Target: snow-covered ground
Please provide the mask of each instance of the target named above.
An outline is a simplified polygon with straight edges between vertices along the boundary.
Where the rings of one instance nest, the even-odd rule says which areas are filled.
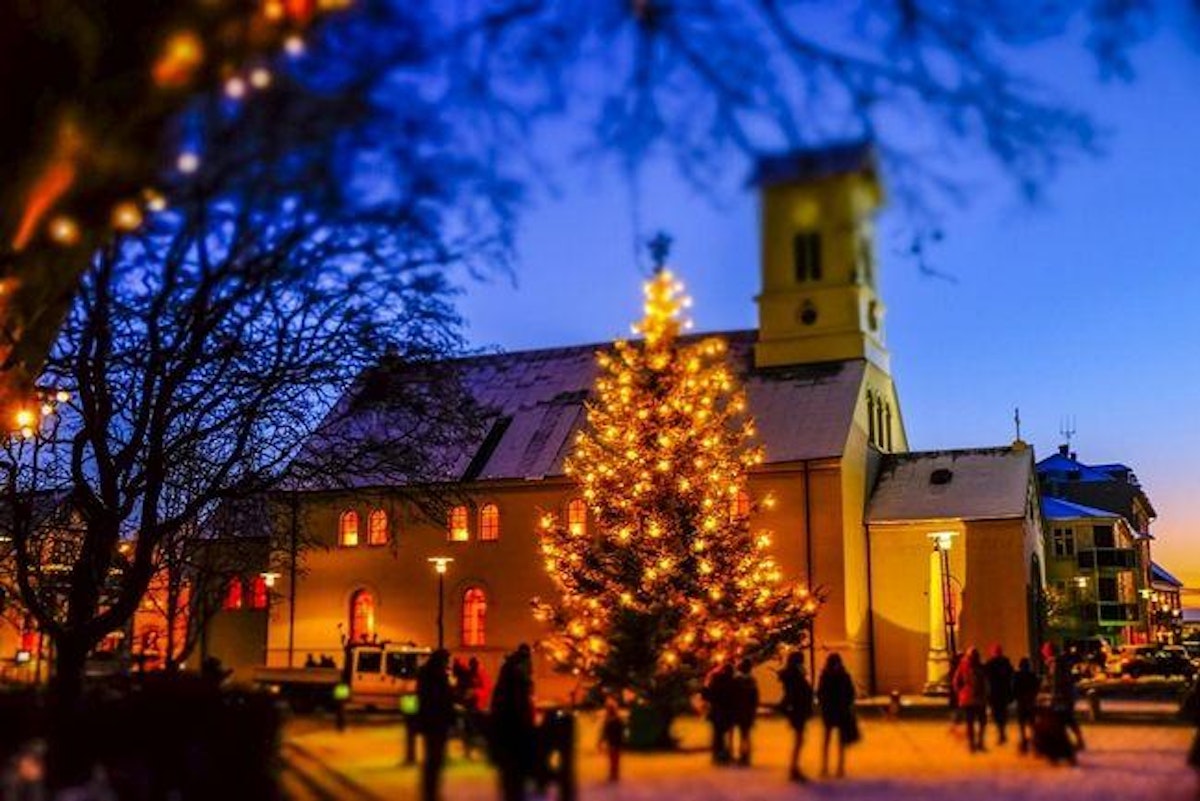
[[[625,755],[623,782],[616,786],[604,784],[604,760],[596,749],[596,722],[583,717],[580,729],[581,798],[602,801],[779,801],[798,798],[907,801],[921,799],[996,799],[1000,801],[1058,801],[1062,799],[1183,801],[1197,797],[1197,779],[1184,762],[1192,731],[1178,726],[1122,725],[1085,726],[1088,749],[1080,754],[1079,767],[1053,767],[1043,761],[1018,754],[1014,745],[994,747],[990,730],[986,754],[969,755],[961,738],[951,733],[946,723],[926,720],[887,721],[865,717],[862,726],[864,740],[848,751],[847,779],[819,781],[800,787],[784,781],[788,733],[780,720],[764,720],[756,729],[755,766],[748,768],[713,768],[703,748],[707,734],[701,721],[684,721],[676,726],[685,746],[683,754]],[[416,799],[417,771],[399,765],[401,734],[398,725],[353,726],[345,735],[308,724],[294,728],[289,741],[300,748],[310,765],[322,763],[340,774],[331,786],[337,797],[356,798]],[[493,772],[483,761],[465,761],[455,749],[445,784],[445,801],[479,801],[496,798]],[[814,776],[818,772],[820,725],[811,725],[803,757],[804,769]]]

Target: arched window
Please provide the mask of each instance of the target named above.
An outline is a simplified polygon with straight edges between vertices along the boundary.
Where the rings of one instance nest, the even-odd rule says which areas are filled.
[[[892,415],[890,403],[885,406],[884,425],[884,430],[886,438],[886,450],[889,452],[893,450],[892,445]]]
[[[884,434],[884,402],[882,397],[876,402],[876,444],[883,450]]]
[[[388,520],[387,513],[382,509],[375,509],[370,514],[368,520],[368,544],[374,546],[387,544],[388,540]]]
[[[877,444],[877,436],[875,410],[876,404],[873,391],[867,391],[868,440],[870,444]]]
[[[485,541],[491,541],[498,540],[500,536],[500,515],[498,505],[489,503],[484,505],[480,511],[480,518],[479,539]]]
[[[581,536],[586,534],[587,524],[587,507],[585,503],[582,499],[576,498],[568,502],[567,507],[567,522],[568,532],[574,536]]]
[[[485,592],[477,587],[471,587],[464,592],[462,600],[462,647],[481,647],[485,645],[486,635],[486,621],[487,601]]]
[[[375,631],[375,601],[369,590],[359,589],[351,596],[350,609],[350,629],[349,634],[351,642],[361,642],[371,640]]]
[[[730,499],[730,512],[731,518],[742,518],[748,516],[750,512],[750,498],[748,494],[745,490],[738,490],[736,494]]]
[[[452,508],[450,512],[449,519],[448,539],[451,541],[460,542],[468,541],[469,537],[469,529],[468,525],[469,517],[467,505],[459,505]]]
[[[244,599],[243,584],[240,577],[233,577],[229,581],[227,586],[223,603],[223,609],[229,611],[242,609],[244,604]]]
[[[346,547],[353,547],[358,545],[359,541],[359,518],[357,512],[353,510],[347,510],[342,513],[339,522],[339,545]]]
[[[269,594],[269,590],[266,578],[261,574],[254,577],[251,582],[251,591],[250,608],[257,610],[263,610],[268,608]]]

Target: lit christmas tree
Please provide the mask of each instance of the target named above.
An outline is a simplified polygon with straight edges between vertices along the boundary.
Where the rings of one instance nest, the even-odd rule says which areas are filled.
[[[535,601],[535,614],[553,628],[543,646],[560,667],[577,672],[611,690],[629,690],[668,719],[683,710],[709,670],[725,660],[748,658],[757,663],[775,656],[782,646],[801,644],[819,602],[805,587],[788,583],[770,552],[770,534],[751,530],[749,517],[755,507],[746,492],[747,472],[763,459],[741,389],[726,362],[723,339],[680,340],[688,300],[671,272],[660,269],[646,285],[645,318],[633,328],[641,341],[618,341],[613,351],[597,354],[601,372],[588,408],[588,427],[579,434],[564,470],[579,482],[590,519],[543,517],[541,542],[546,568],[559,593],[554,601]]]

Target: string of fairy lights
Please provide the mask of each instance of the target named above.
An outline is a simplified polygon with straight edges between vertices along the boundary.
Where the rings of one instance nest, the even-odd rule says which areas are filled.
[[[222,80],[219,89],[230,102],[248,102],[254,95],[270,89],[277,79],[270,65],[273,55],[295,60],[306,55],[308,47],[305,35],[306,26],[321,14],[346,8],[352,0],[263,0],[257,7],[258,22],[279,27],[278,51],[251,53],[243,65],[221,64],[218,72]],[[155,92],[167,92],[191,89],[209,57],[205,41],[196,30],[187,29],[166,33],[160,52],[150,65],[149,73]],[[112,232],[127,234],[140,230],[149,215],[165,212],[169,204],[167,191],[157,186],[147,186],[135,196],[117,200],[111,209],[106,222]],[[70,400],[70,394],[61,390],[37,388],[32,396],[13,410],[8,428],[11,434],[32,438],[38,432],[42,418],[53,414],[56,406]],[[60,208],[45,216],[42,230],[49,244],[61,248],[88,246],[84,223],[68,209]],[[186,147],[177,153],[171,166],[180,177],[198,173],[202,165],[201,153]],[[0,286],[0,290],[12,290],[12,286]]]
[[[600,371],[587,412],[587,427],[578,434],[563,468],[578,484],[593,526],[563,525],[554,514],[543,515],[540,526],[544,567],[558,591],[556,601],[535,603],[535,615],[552,627],[544,645],[550,657],[561,666],[589,676],[630,675],[630,665],[615,669],[626,656],[619,652],[629,632],[653,631],[654,642],[638,642],[636,648],[653,648],[657,660],[640,689],[686,672],[694,676],[725,660],[743,657],[764,658],[781,644],[799,642],[820,601],[808,588],[787,582],[773,554],[770,532],[751,530],[751,514],[775,506],[770,494],[753,503],[747,492],[748,473],[764,462],[744,394],[730,368],[726,342],[716,336],[695,341],[680,338],[690,324],[683,312],[691,303],[670,270],[660,270],[645,286],[644,318],[633,327],[640,341],[619,341],[596,357]]]

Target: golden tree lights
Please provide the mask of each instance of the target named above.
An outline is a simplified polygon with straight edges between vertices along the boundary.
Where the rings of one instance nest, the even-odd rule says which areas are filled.
[[[600,371],[587,412],[588,427],[577,436],[564,469],[578,484],[594,524],[571,528],[552,515],[543,516],[541,543],[545,566],[559,593],[555,601],[535,601],[535,615],[552,626],[544,647],[558,664],[614,688],[630,689],[645,701],[669,710],[679,709],[713,665],[732,658],[768,659],[783,645],[801,643],[819,602],[806,588],[787,583],[771,552],[770,534],[751,531],[749,518],[755,507],[746,494],[747,472],[763,462],[742,392],[726,360],[726,345],[722,339],[681,340],[688,300],[671,272],[662,269],[645,286],[645,317],[633,327],[641,341],[618,341],[611,351],[597,354]]]

